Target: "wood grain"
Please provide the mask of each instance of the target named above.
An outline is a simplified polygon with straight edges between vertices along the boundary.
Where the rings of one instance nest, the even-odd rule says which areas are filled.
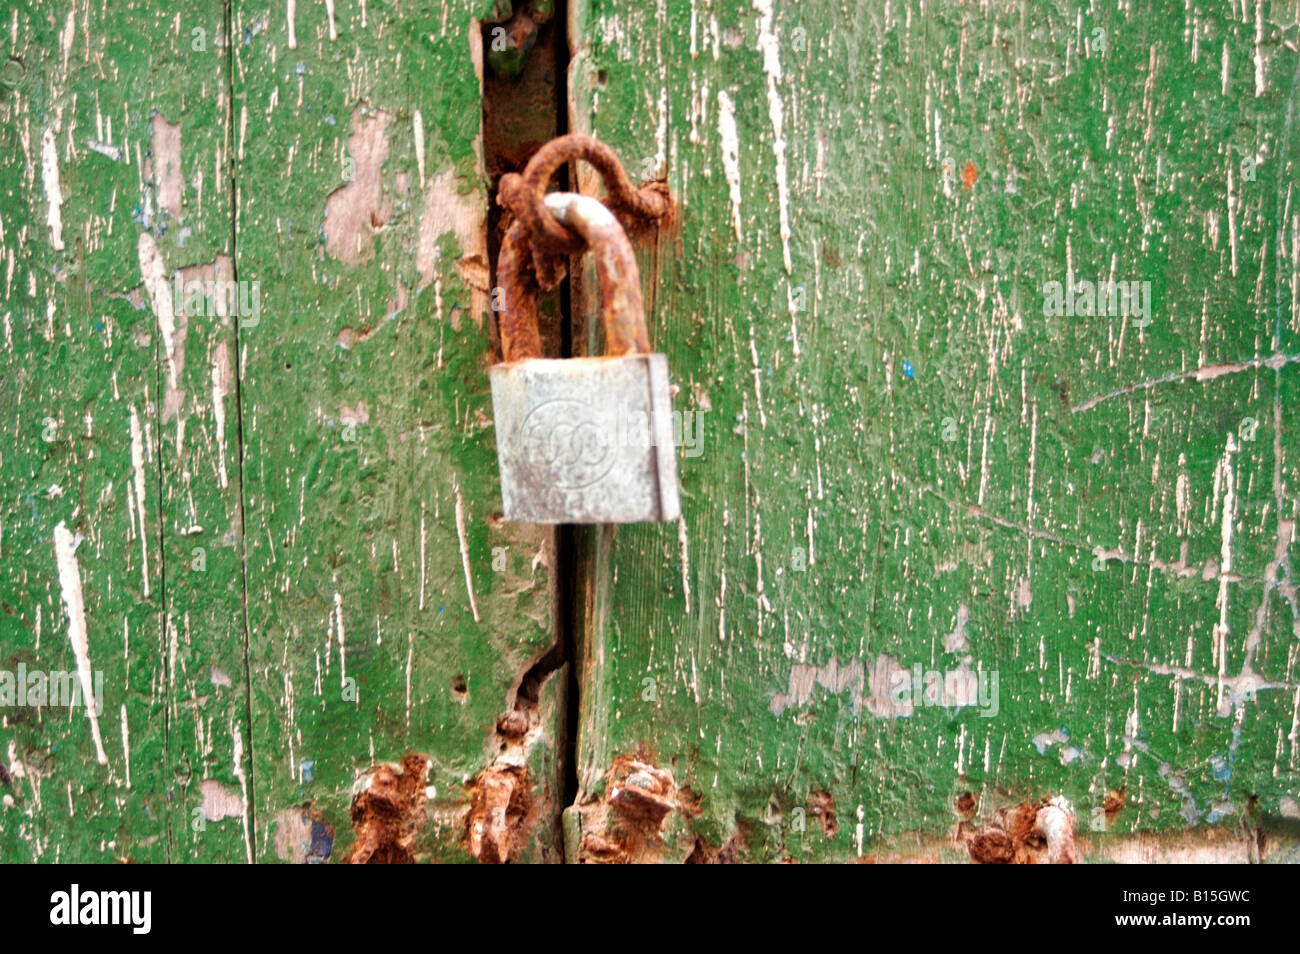
[[[622,527],[590,543],[579,768],[582,796],[568,827],[571,846],[606,838],[611,765],[632,753],[672,773],[685,795],[664,829],[662,858],[739,844],[748,859],[851,859],[907,831],[939,836],[961,819],[953,805],[969,790],[987,807],[1064,794],[1085,831],[1111,790],[1125,789],[1127,806],[1107,827],[1123,835],[1295,816],[1298,612],[1290,567],[1296,515],[1296,448],[1288,413],[1296,397],[1296,21],[1287,5],[1185,4],[1154,10],[1065,8],[1051,3],[593,3],[576,6],[572,125],[609,141],[629,165],[661,165],[684,211],[680,233],[662,236],[641,261],[654,343],[670,357],[680,410],[704,413],[703,456],[680,456],[685,514],[679,526]],[[918,705],[908,715],[888,697],[889,675],[919,665],[924,670],[997,672],[999,710]],[[1151,317],[1045,315],[1045,281],[1150,281]]]

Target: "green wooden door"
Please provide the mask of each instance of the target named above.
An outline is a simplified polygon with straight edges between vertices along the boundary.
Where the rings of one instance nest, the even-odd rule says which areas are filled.
[[[6,0],[0,8],[0,792],[0,861],[516,861],[1041,860],[1062,847],[1036,829],[1052,810],[1069,820],[1077,860],[1289,858],[1300,804],[1300,609],[1294,585],[1297,443],[1288,419],[1300,389],[1300,212],[1296,208],[1300,20],[1293,3],[1171,4],[1133,11],[1042,3],[568,1],[520,65],[492,43],[550,8],[475,0],[263,4],[139,0],[106,8]],[[673,368],[684,515],[677,523],[560,532],[502,521],[487,373],[493,347],[494,181],[565,124],[610,143],[634,177],[667,179],[680,221],[638,243],[651,336]],[[545,340],[594,349],[595,281],[578,261]],[[66,704],[85,677],[96,706]]]
[[[473,4],[223,5],[158,1],[90,11],[7,3],[2,216],[8,271],[4,305],[3,600],[3,668],[102,673],[102,711],[91,721],[79,709],[18,707],[4,712],[5,792],[0,854],[7,860],[340,860],[354,847],[352,800],[386,762],[403,826],[377,834],[385,857],[462,858],[469,781],[502,756],[497,718],[515,710],[517,683],[551,644],[552,543],[544,531],[501,523],[484,363],[487,346],[486,185],[475,150],[481,116]],[[532,729],[511,754],[528,774],[536,823],[514,848],[521,859],[558,857],[557,679],[525,703]],[[383,805],[362,802],[356,823],[370,832]]]
[[[1297,19],[1294,4],[1162,4],[1139,11],[1038,3],[754,3],[585,4],[571,73],[577,126],[609,141],[630,161],[660,161],[685,212],[680,233],[664,237],[643,262],[655,342],[671,355],[681,410],[703,415],[702,455],[681,455],[685,514],[679,526],[624,527],[594,536],[588,548],[579,769],[583,798],[568,817],[568,842],[577,856],[776,860],[879,858],[961,859],[1009,846],[980,836],[1006,827],[1021,858],[1015,807],[1064,796],[1072,804],[1079,857],[1132,859],[1190,846],[1212,860],[1247,859],[1260,829],[1283,830],[1297,815],[1298,612],[1291,569],[1296,515],[1297,283]],[[631,756],[671,773],[676,794],[660,840],[646,841],[607,808]],[[1137,283],[1127,309],[1087,303],[1084,283]],[[1073,284],[1072,308],[1056,302],[1051,282]]]

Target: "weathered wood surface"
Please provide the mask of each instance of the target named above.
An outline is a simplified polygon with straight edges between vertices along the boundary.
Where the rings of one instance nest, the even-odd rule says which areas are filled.
[[[82,708],[15,708],[4,711],[5,790],[0,854],[7,860],[163,859],[187,856],[175,840],[200,802],[200,779],[245,770],[227,735],[242,717],[242,702],[213,684],[209,666],[241,673],[239,563],[209,543],[227,531],[238,500],[234,484],[218,485],[216,474],[236,458],[212,431],[211,366],[230,342],[221,322],[176,323],[161,262],[164,255],[177,267],[211,265],[230,253],[230,196],[222,159],[226,86],[222,61],[214,55],[191,57],[189,37],[175,28],[176,17],[213,30],[217,24],[201,5],[180,3],[166,7],[138,5],[124,23],[104,6],[59,9],[8,5],[4,18],[8,46],[3,94],[5,295],[3,505],[3,669],[103,673],[97,718]],[[205,584],[186,575],[192,544],[212,550]],[[230,840],[214,831],[200,857],[224,857]],[[181,161],[176,117],[188,115],[186,162]]]
[[[5,669],[75,670],[82,613],[69,621],[63,559],[83,592],[86,665],[103,673],[102,758],[80,709],[6,709],[0,735],[5,804],[0,813],[0,856],[5,860],[338,860],[355,847],[348,809],[376,766],[416,752],[427,758],[427,777],[400,779],[404,828],[391,856],[468,858],[461,845],[474,777],[500,757],[528,765],[536,824],[516,847],[519,858],[553,858],[558,850],[557,726],[563,726],[563,683],[543,686],[525,738],[507,745],[495,730],[524,672],[552,643],[549,533],[501,524],[485,372],[487,345],[486,181],[481,167],[477,3],[209,4],[156,1],[119,5],[6,5],[3,125],[3,413],[0,643]],[[238,282],[229,308],[176,293],[175,272],[185,280]]]
[[[1062,795],[1074,805],[1080,858],[1234,860],[1283,857],[1300,796],[1300,627],[1294,576],[1300,210],[1296,209],[1300,21],[1294,4],[1163,4],[1156,10],[1021,3],[571,1],[570,124],[612,143],[634,176],[664,173],[682,206],[681,225],[642,250],[643,279],[656,347],[668,353],[694,452],[681,451],[685,515],[678,525],[624,527],[583,536],[578,798],[563,831],[570,860],[961,859],[1002,808]],[[103,673],[102,713],[48,706],[0,712],[0,861],[464,860],[475,854],[536,861],[560,858],[567,670],[519,685],[557,637],[551,534],[501,523],[488,389],[488,175],[517,162],[535,126],[498,137],[494,169],[483,168],[479,22],[506,14],[491,0],[207,4],[183,1],[12,3],[0,5],[0,669]],[[1044,315],[1045,281],[1151,281],[1150,320]],[[899,702],[889,679],[910,669],[997,672],[997,714]],[[175,291],[181,280],[237,282],[230,308]],[[594,313],[590,276],[579,277],[577,327]]]
[[[820,3],[594,2],[576,7],[572,126],[610,141],[629,164],[664,165],[684,221],[642,260],[655,344],[670,355],[681,410],[703,413],[702,457],[680,456],[685,514],[678,526],[621,527],[589,545],[577,809],[568,815],[568,845],[585,858],[655,858],[845,859],[919,847],[1004,805],[1064,795],[1074,805],[1077,829],[1103,854],[1151,833],[1217,826],[1236,835],[1225,858],[1246,857],[1240,832],[1297,818],[1300,617],[1292,567],[1296,513],[1297,286],[1297,21],[1295,4]],[[923,705],[909,713],[889,694],[891,672],[918,664],[926,670],[988,669],[999,674],[997,716]],[[1044,316],[1043,282],[1076,279],[1152,282],[1151,318]],[[630,815],[609,809],[634,757],[672,775],[656,783],[646,769],[638,781],[665,796],[664,843],[628,837]],[[1112,791],[1124,807],[1103,812]]]

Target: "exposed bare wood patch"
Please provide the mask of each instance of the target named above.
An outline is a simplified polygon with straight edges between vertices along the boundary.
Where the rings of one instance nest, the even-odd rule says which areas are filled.
[[[184,294],[174,302],[175,311],[190,314],[215,315],[225,320],[237,312],[241,306],[238,290],[235,286],[233,262],[229,255],[219,254],[211,261],[184,266],[179,269],[179,279],[174,275],[170,276],[173,290],[180,289]]]
[[[165,264],[153,236],[147,232],[141,232],[137,244],[137,253],[141,277],[160,331],[168,369],[167,384],[167,395],[164,401],[163,420],[168,419],[177,409],[184,396],[179,387],[180,373],[183,367],[185,329],[183,313],[179,326],[171,289],[167,281]]]
[[[168,372],[161,419],[168,422],[182,412],[187,394],[181,386],[184,378],[186,346],[189,330],[188,319],[190,315],[216,315],[225,324],[241,305],[234,283],[233,261],[229,255],[217,255],[212,261],[185,266],[168,275],[162,255],[151,233],[141,233],[138,240],[138,253],[143,286],[148,295],[162,338]]]
[[[367,341],[374,333],[377,326],[373,326],[358,330],[351,327],[345,327],[339,333],[336,339],[337,346],[345,350],[351,350],[355,345]]]
[[[425,755],[407,754],[399,767],[384,763],[374,769],[352,803],[351,816],[356,840],[344,861],[350,864],[414,864],[413,846],[416,838],[427,822],[425,781],[429,763]]]
[[[331,854],[335,835],[334,826],[327,821],[322,813],[307,803],[300,807],[286,809],[277,816],[274,845],[277,857],[284,861],[298,864],[327,862]]]
[[[370,421],[370,414],[365,401],[359,401],[355,406],[341,405],[339,411],[339,419],[345,425],[367,425]]]
[[[238,794],[228,790],[218,781],[206,778],[200,785],[201,807],[203,814],[207,820],[216,821],[229,817],[241,817],[244,812],[244,801]]]
[[[458,275],[472,293],[471,312],[477,323],[487,311],[490,285],[486,240],[487,209],[478,190],[460,190],[454,170],[447,169],[432,177],[425,190],[424,207],[419,227],[416,262],[419,279],[417,291],[434,282],[437,265],[439,239],[448,232],[454,233],[460,252],[457,267]]]
[[[155,113],[152,122],[152,152],[150,158],[156,198],[159,209],[168,212],[173,218],[180,219],[182,209],[183,179],[181,157],[181,123],[169,124],[161,114]]]
[[[326,201],[324,227],[326,238],[326,251],[333,257],[349,265],[358,265],[370,259],[374,253],[374,237],[390,218],[391,210],[383,195],[382,167],[388,156],[388,144],[385,132],[390,116],[381,110],[371,110],[364,102],[353,112],[353,132],[348,141],[348,151],[354,163],[352,180],[329,195]]]

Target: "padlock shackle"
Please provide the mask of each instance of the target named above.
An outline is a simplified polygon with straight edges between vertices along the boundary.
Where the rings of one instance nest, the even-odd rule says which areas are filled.
[[[636,260],[625,231],[611,212],[596,198],[574,193],[548,193],[544,206],[554,220],[582,238],[594,255],[601,293],[601,316],[605,337],[604,355],[612,357],[651,352]],[[498,280],[503,299],[499,304],[499,323],[503,362],[512,362],[541,356],[537,300],[539,287],[529,259],[530,229],[518,218],[507,231],[498,258]]]
[[[612,213],[596,198],[575,193],[549,193],[545,199],[545,207],[558,222],[580,235],[594,254],[601,295],[601,318],[605,336],[604,355],[611,357],[650,353],[651,349],[645,320],[639,273],[634,253],[624,230]]]

